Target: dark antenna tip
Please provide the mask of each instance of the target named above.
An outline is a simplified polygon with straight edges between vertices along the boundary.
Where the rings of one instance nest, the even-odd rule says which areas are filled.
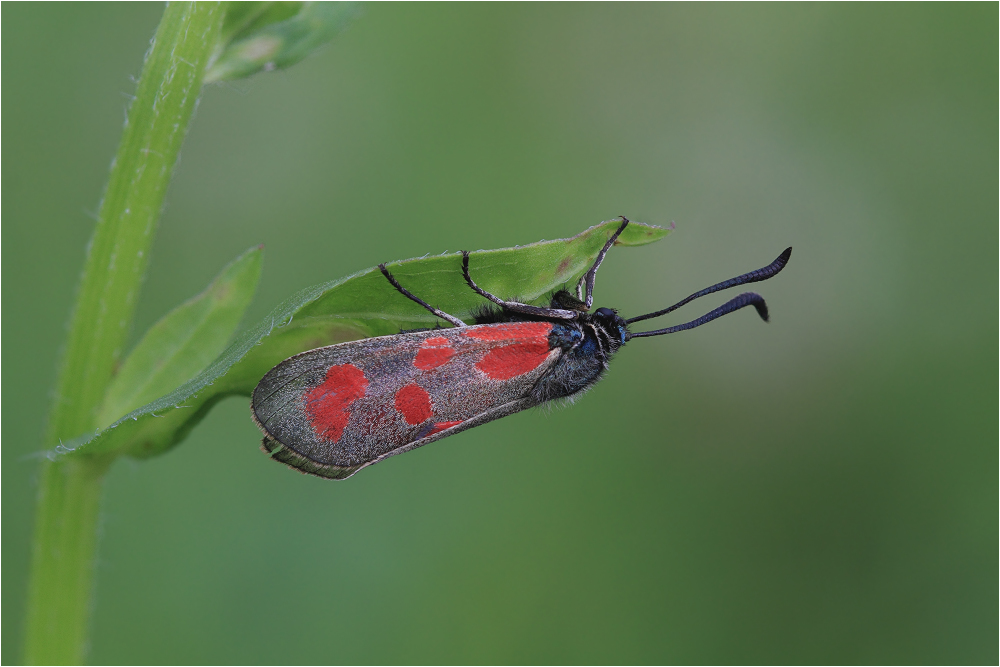
[[[787,263],[792,253],[792,247],[790,246],[784,250],[779,256],[778,260],[781,260],[782,264],[783,265]]]
[[[769,322],[769,314],[767,306],[765,301],[760,297],[759,300],[755,300],[751,302],[755,309],[757,313],[764,322]]]

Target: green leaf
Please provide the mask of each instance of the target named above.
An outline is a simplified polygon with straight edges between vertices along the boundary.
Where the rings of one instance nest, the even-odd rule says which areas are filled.
[[[150,328],[127,357],[109,388],[99,415],[99,424],[108,425],[121,416],[166,394],[205,369],[226,347],[254,295],[261,271],[263,247],[259,246],[247,251],[228,265],[223,270],[203,292],[172,310]]]
[[[305,289],[286,300],[254,327],[240,335],[209,367],[177,389],[125,416],[108,428],[64,444],[60,452],[74,451],[95,454],[116,452],[141,457],[156,455],[181,441],[217,400],[232,394],[249,395],[261,377],[278,362],[303,350],[373,336],[395,334],[398,330],[431,326],[441,321],[415,303],[400,296],[375,267],[347,277]],[[473,252],[470,258],[470,272],[479,285],[498,296],[534,302],[565,285],[572,289],[620,223],[612,220],[593,227],[572,238],[540,242],[521,247]],[[471,321],[471,311],[485,302],[466,286],[461,271],[461,254],[455,253],[393,263],[390,270],[406,288],[445,312]],[[670,230],[633,222],[618,239],[617,245],[630,246],[644,245],[663,238]]]
[[[355,2],[230,2],[219,45],[205,76],[206,83],[247,77],[259,71],[286,68],[298,62],[340,33],[359,12],[360,4]]]

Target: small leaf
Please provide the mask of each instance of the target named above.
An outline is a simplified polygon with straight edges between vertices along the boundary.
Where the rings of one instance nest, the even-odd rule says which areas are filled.
[[[259,71],[289,67],[301,60],[342,31],[359,12],[360,4],[355,2],[232,2],[228,9],[217,53],[206,71],[205,83],[245,78]]]
[[[127,357],[110,385],[100,412],[99,423],[106,425],[125,414],[171,391],[203,370],[224,350],[252,299],[260,276],[263,252],[261,246],[247,251],[224,268],[206,290],[169,312],[150,328]]]
[[[273,366],[292,355],[309,349],[367,337],[396,333],[400,330],[432,326],[440,321],[418,305],[400,295],[374,267],[344,278],[308,288],[290,297],[254,327],[243,333],[204,371],[170,393],[126,415],[110,427],[63,444],[58,452],[109,453],[118,451],[137,457],[155,456],[181,441],[217,400],[229,395],[249,395],[262,376]],[[500,296],[534,302],[563,286],[572,289],[621,222],[612,220],[593,227],[572,238],[541,242],[519,247],[471,253],[470,271],[479,286]],[[461,254],[455,253],[391,263],[392,272],[406,288],[440,309],[471,322],[471,311],[485,302],[466,286],[461,271]],[[662,239],[670,230],[633,221],[618,240],[618,245],[636,246]]]

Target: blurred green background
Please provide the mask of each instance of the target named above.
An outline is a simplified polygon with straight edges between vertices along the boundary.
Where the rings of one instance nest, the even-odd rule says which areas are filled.
[[[691,333],[633,342],[620,353],[606,379],[572,407],[518,414],[381,464],[342,484],[302,476],[262,456],[246,399],[227,399],[172,453],[147,462],[116,462],[105,485],[91,648],[93,663],[715,663],[995,663],[998,658],[997,5],[408,5],[374,4],[336,41],[294,68],[206,89],[172,185],[132,338],[207,283],[225,263],[253,244],[266,243],[264,278],[248,321],[257,320],[294,290],[386,261],[451,250],[499,247],[567,236],[620,214],[678,230],[652,247],[613,250],[601,271],[595,300],[630,315],[660,308],[708,284],[766,264],[788,244],[796,249],[786,273],[760,287],[773,312],[770,326],[743,312]],[[41,432],[76,281],[131,92],[162,4],[3,4],[3,259],[2,662],[18,661]],[[692,318],[723,302],[720,295],[683,309]]]

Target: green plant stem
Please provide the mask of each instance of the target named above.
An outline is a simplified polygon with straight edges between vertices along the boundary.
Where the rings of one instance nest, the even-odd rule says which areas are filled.
[[[97,413],[128,335],[167,187],[200,93],[204,72],[217,41],[225,11],[219,3],[173,3],[168,4],[146,57],[87,254],[45,438],[46,449],[106,425],[97,423]],[[83,662],[92,585],[101,481],[110,460],[68,455],[42,465],[27,605],[25,662],[37,664],[67,664]]]
[[[87,614],[91,591],[92,571],[97,539],[97,526],[103,475],[109,461],[81,457],[45,465],[40,482],[41,491],[37,511],[27,624],[26,661],[30,664],[77,664],[81,662],[87,638]]]

